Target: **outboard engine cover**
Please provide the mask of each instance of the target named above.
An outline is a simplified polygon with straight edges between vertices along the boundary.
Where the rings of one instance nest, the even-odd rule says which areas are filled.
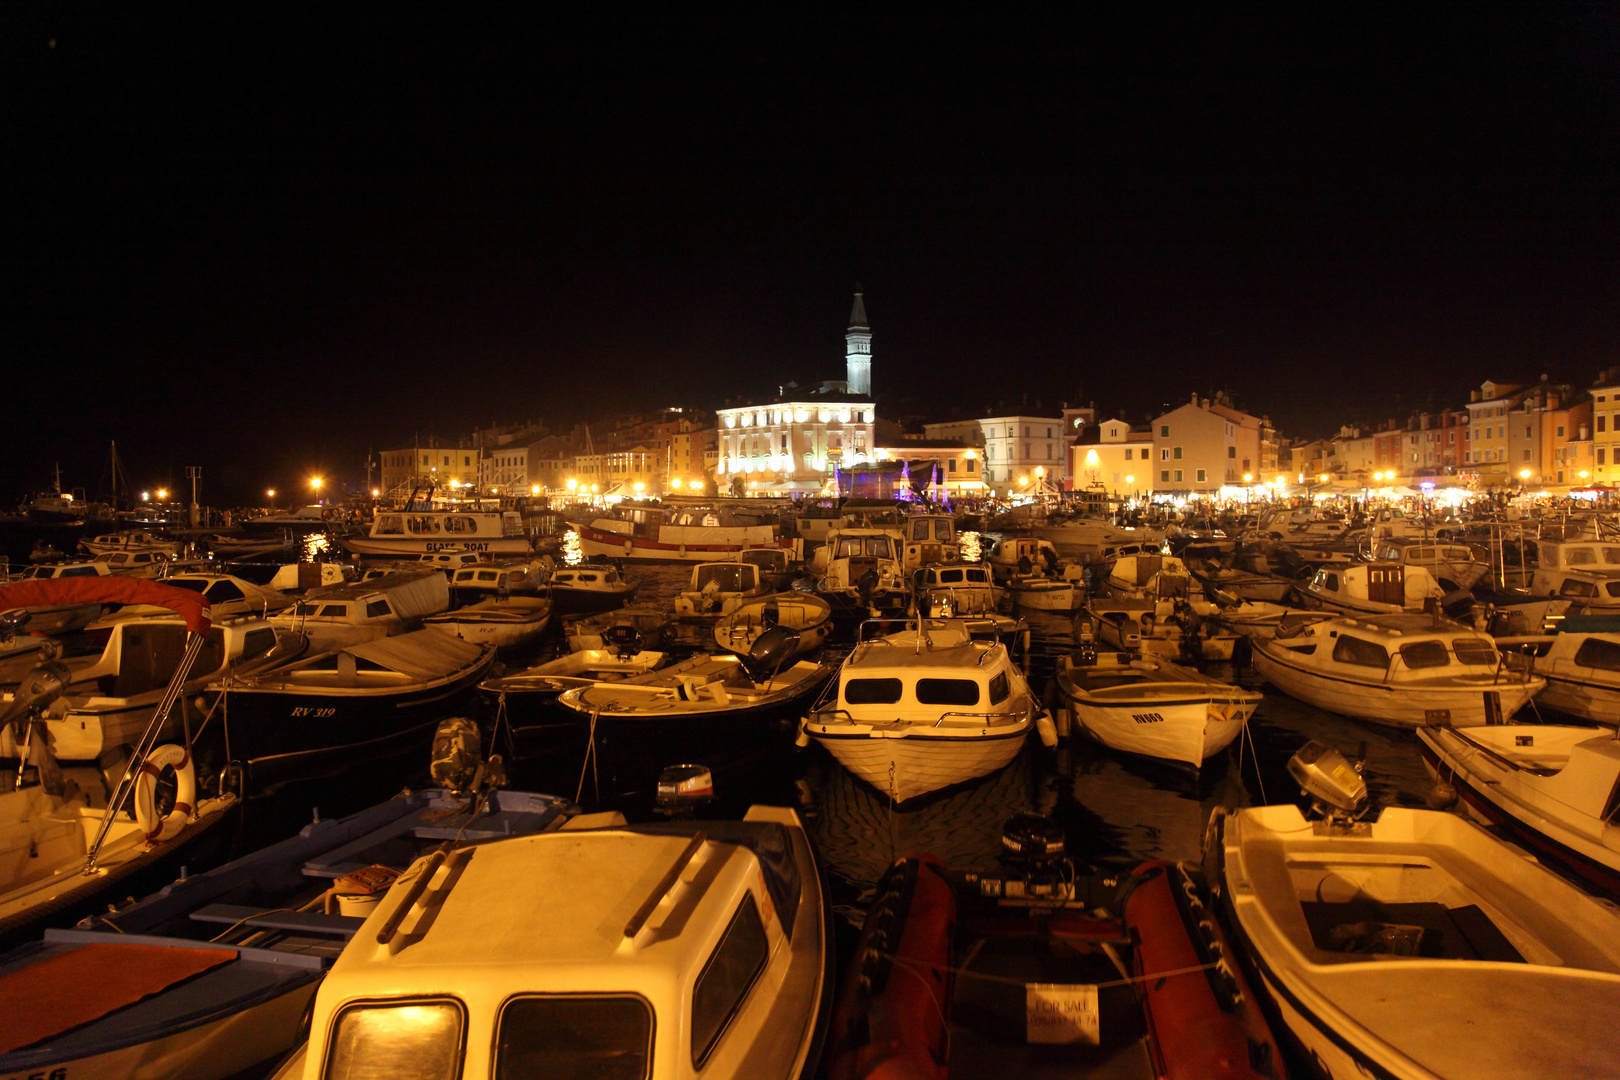
[[[756,639],[747,656],[741,658],[741,663],[750,679],[756,683],[766,682],[790,664],[799,644],[800,636],[797,631],[785,626],[777,625],[763,631]]]
[[[0,716],[0,724],[25,717],[35,710],[42,710],[58,698],[65,690],[72,678],[70,670],[60,661],[50,661],[35,668],[21,679],[15,692],[12,702]]]
[[[434,783],[458,794],[468,791],[473,784],[482,764],[481,735],[475,723],[467,717],[450,717],[441,722],[435,732],[429,773]]]
[[[606,628],[601,635],[604,645],[620,656],[633,656],[638,654],[644,646],[644,637],[634,624],[620,623]]]

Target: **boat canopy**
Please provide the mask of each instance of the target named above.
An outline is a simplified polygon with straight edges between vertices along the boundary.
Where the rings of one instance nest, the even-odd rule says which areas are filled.
[[[431,629],[425,629],[416,632],[348,646],[343,650],[359,658],[415,679],[426,681],[442,678],[463,670],[475,663],[484,652],[484,648]]]
[[[208,601],[198,593],[148,580],[116,576],[86,576],[54,579],[31,579],[0,587],[0,611],[17,608],[99,603],[140,604],[164,607],[181,614],[190,633],[205,633],[211,624]]]

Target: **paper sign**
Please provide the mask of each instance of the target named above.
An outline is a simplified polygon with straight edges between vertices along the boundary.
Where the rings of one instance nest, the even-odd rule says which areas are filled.
[[[1026,1041],[1032,1044],[1099,1044],[1100,1030],[1097,986],[1088,984],[1026,984]]]

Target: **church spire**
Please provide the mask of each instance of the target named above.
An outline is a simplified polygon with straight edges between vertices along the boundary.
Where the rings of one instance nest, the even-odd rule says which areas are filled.
[[[871,363],[871,334],[864,305],[863,294],[858,283],[850,315],[850,324],[846,333],[846,353],[847,389],[850,394],[871,395],[870,367]]]
[[[848,330],[868,330],[869,326],[864,305],[863,295],[860,284],[857,282]]]

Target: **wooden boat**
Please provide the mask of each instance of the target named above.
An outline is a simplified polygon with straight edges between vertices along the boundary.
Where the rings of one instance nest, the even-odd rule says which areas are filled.
[[[242,764],[255,791],[295,775],[306,777],[340,767],[353,760],[425,745],[435,724],[467,701],[495,658],[492,648],[458,640],[436,630],[425,629],[313,655],[264,673],[230,673],[208,685],[209,698],[224,697],[221,709],[233,760]]]
[[[1377,561],[1410,567],[1421,566],[1447,591],[1472,588],[1490,572],[1490,560],[1465,543],[1440,541],[1428,538],[1397,537],[1383,540],[1377,546]]]
[[[1014,760],[1038,718],[1047,718],[1004,644],[974,640],[959,622],[925,623],[921,626],[859,643],[840,667],[834,696],[808,714],[801,723],[801,741],[816,741],[851,772],[898,803],[996,772]],[[1055,732],[1047,719],[1042,736],[1055,744]]]
[[[1285,618],[1272,639],[1252,638],[1254,666],[1267,681],[1288,695],[1322,709],[1383,724],[1414,728],[1436,723],[1464,726],[1500,723],[1510,718],[1547,684],[1541,677],[1506,668],[1492,638],[1469,627],[1430,616],[1397,614],[1344,619],[1319,615]]]
[[[308,635],[312,651],[323,652],[419,630],[425,617],[446,611],[450,603],[449,587],[444,575],[425,568],[392,572],[362,581],[311,588],[299,601],[270,619],[276,626]]]
[[[1055,675],[1056,685],[1080,730],[1109,748],[1199,768],[1203,762],[1226,749],[1240,734],[1264,695],[1236,687],[1160,658],[1133,659],[1127,654],[1083,647],[1060,660]]]
[[[775,626],[784,626],[798,634],[797,656],[805,656],[821,646],[830,631],[832,612],[827,602],[812,594],[799,591],[789,591],[755,597],[739,604],[716,622],[713,635],[719,647],[731,653],[748,654],[762,633]]]
[[[591,616],[572,618],[565,621],[564,630],[565,640],[570,651],[599,650],[608,647],[603,635],[613,627],[628,626],[634,628],[639,636],[638,647],[656,649],[662,646],[675,626],[667,609],[661,604],[642,603]]]
[[[577,566],[557,568],[553,573],[549,582],[555,612],[562,614],[592,613],[615,609],[634,599],[640,585],[640,579],[624,577],[616,568],[605,564],[588,563]]]
[[[498,649],[510,649],[533,642],[543,634],[550,622],[553,605],[549,596],[508,596],[503,598],[492,597],[452,611],[426,617],[422,620],[423,626],[441,631],[461,640]]]
[[[961,560],[960,544],[955,534],[954,524],[950,515],[936,514],[913,514],[906,517],[902,525],[904,537],[901,556],[904,569],[909,574],[914,573],[919,567],[942,563],[955,563]]]
[[[190,590],[204,596],[214,620],[241,615],[258,615],[267,617],[288,607],[294,602],[292,598],[277,590],[258,585],[230,574],[197,573],[172,574],[161,581],[165,586]],[[125,605],[113,615],[100,621],[105,626],[110,619],[124,620],[162,613],[163,609],[153,605]]]
[[[496,564],[485,562],[461,567],[454,570],[450,578],[450,589],[454,602],[461,606],[485,599],[516,595],[535,595],[545,586],[546,575],[538,567],[527,563]]]
[[[1620,826],[1612,822],[1620,801],[1620,743],[1613,733],[1585,727],[1511,724],[1462,729],[1441,726],[1417,729],[1425,765],[1436,779],[1452,785],[1472,818],[1506,831],[1516,842],[1549,866],[1556,866],[1612,900],[1620,902]]]
[[[444,1076],[643,1076],[807,1080],[816,1073],[830,1006],[830,927],[821,874],[801,822],[791,809],[755,806],[740,820],[584,828],[580,818],[560,831],[472,847],[452,846],[420,860],[397,882],[329,972],[316,996],[308,1043],[276,1073],[278,1078],[356,1075],[360,1063],[373,1075],[394,1076],[419,1059],[442,1063]]]
[[[1290,770],[1329,816],[1315,822],[1291,804],[1216,813],[1206,840],[1206,869],[1226,931],[1256,993],[1304,1058],[1324,1075],[1433,1080],[1437,1077],[1537,1078],[1594,1074],[1606,1070],[1620,1018],[1620,915],[1481,828],[1454,814],[1387,807],[1372,821],[1361,821],[1367,788],[1350,766],[1320,743],[1311,743],[1290,762]]]
[[[432,788],[406,793],[343,819],[317,820],[295,836],[203,874],[183,878],[117,912],[90,917],[74,929],[46,930],[44,938],[0,957],[0,1000],[27,999],[25,1031],[13,1024],[0,1042],[0,1069],[8,1075],[219,1080],[269,1068],[294,1048],[319,981],[391,882],[419,856],[452,840],[467,846],[557,828],[572,811],[570,804],[550,796],[496,790],[476,796]]]

